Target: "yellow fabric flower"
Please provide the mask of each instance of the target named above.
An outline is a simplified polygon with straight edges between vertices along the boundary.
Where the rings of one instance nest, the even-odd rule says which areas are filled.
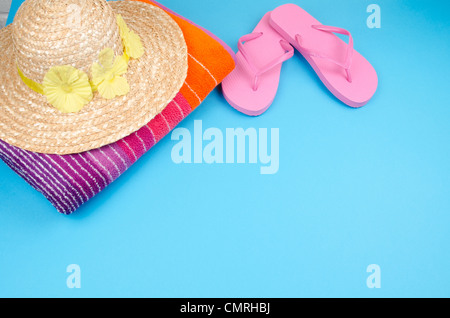
[[[114,59],[114,53],[112,49],[106,47],[99,55],[99,63],[94,63],[91,68],[92,78],[92,83],[102,97],[106,99],[112,99],[116,97],[125,95],[129,92],[130,88],[126,78],[120,77],[127,72],[127,60],[125,56],[119,56]]]
[[[92,91],[87,74],[71,66],[68,65],[64,66],[57,66],[50,69],[44,77],[43,86],[43,93],[47,98],[48,102],[60,111],[64,113],[72,113],[79,112],[85,105],[91,101],[93,96]]]
[[[127,56],[131,58],[138,59],[144,54],[144,48],[141,41],[140,37],[133,31],[129,29],[124,20],[120,14],[116,16],[117,24],[119,28],[121,39],[122,37],[122,42],[124,46],[124,52]]]

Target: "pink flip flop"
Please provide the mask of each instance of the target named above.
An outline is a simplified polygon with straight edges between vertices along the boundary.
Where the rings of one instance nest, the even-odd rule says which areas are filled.
[[[323,25],[299,6],[292,4],[286,4],[275,9],[270,15],[270,25],[282,36],[288,41],[303,55],[313,68],[327,88],[339,99],[346,104],[355,108],[364,106],[375,94],[378,84],[377,73],[369,62],[353,48],[353,39],[350,33],[344,29]],[[350,36],[348,45],[333,33],[343,34]]]
[[[274,30],[272,28],[269,23],[269,17],[270,13],[267,13],[256,27],[253,33],[243,36],[238,43],[239,51],[236,55],[236,67],[234,71],[226,77],[222,84],[223,93],[229,104],[242,113],[252,116],[258,116],[265,112],[270,106],[275,98],[279,83],[282,63],[291,58],[294,54],[294,48]]]

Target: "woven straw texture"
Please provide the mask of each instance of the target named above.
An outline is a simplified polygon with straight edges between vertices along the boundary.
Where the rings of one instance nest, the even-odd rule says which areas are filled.
[[[106,145],[119,140],[138,130],[149,122],[167,106],[181,88],[187,76],[187,47],[181,30],[174,20],[161,9],[141,2],[130,1],[108,2],[101,0],[27,0],[20,9],[13,24],[0,31],[0,63],[2,71],[0,75],[0,139],[15,146],[34,152],[53,154],[66,154],[79,153]],[[107,47],[112,48],[117,55],[121,55],[123,49],[115,20],[115,14],[121,14],[129,27],[140,36],[146,52],[139,60],[130,60],[126,77],[131,89],[127,95],[110,100],[103,99],[96,94],[93,100],[78,113],[66,114],[60,112],[47,103],[46,97],[34,92],[23,83],[17,72],[17,65],[27,77],[41,83],[45,74],[54,65],[71,65],[90,74],[90,67],[96,60],[100,51]],[[80,22],[77,27],[65,28],[75,2],[80,13]]]

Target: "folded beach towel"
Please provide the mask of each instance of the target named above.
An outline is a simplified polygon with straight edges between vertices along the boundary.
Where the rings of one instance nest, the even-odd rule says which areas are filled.
[[[101,148],[78,154],[68,155],[50,155],[31,152],[10,145],[0,140],[0,158],[12,169],[34,188],[43,194],[60,213],[71,214],[114,181],[194,110],[206,97],[234,68],[233,53],[226,45],[212,34],[159,4],[153,1],[140,0],[160,7],[172,16],[182,30],[188,47],[188,73],[185,83],[173,101],[158,115],[148,124],[138,131],[119,141]]]

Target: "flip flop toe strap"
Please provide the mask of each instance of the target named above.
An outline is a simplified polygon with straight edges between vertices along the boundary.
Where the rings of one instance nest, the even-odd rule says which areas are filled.
[[[331,26],[317,25],[312,25],[312,29],[313,28],[320,31],[331,33],[336,33],[345,35],[349,36],[349,41],[346,56],[346,58],[344,63],[338,61],[326,54],[312,50],[303,46],[302,42],[302,38],[300,34],[295,35],[295,40],[299,46],[302,54],[306,54],[310,56],[315,57],[326,59],[341,67],[345,69],[347,77],[347,81],[352,84],[352,78],[350,69],[352,65],[354,50],[354,45],[353,38],[350,32],[344,29]]]
[[[294,53],[294,48],[290,45],[288,41],[281,39],[280,42],[281,47],[284,49],[285,53],[276,58],[262,67],[257,67],[254,63],[252,58],[247,51],[245,47],[244,42],[252,41],[263,36],[263,31],[258,33],[252,33],[244,36],[239,39],[238,46],[239,50],[250,68],[254,75],[254,79],[252,87],[255,92],[258,89],[260,76],[269,71],[280,64],[293,57]]]

